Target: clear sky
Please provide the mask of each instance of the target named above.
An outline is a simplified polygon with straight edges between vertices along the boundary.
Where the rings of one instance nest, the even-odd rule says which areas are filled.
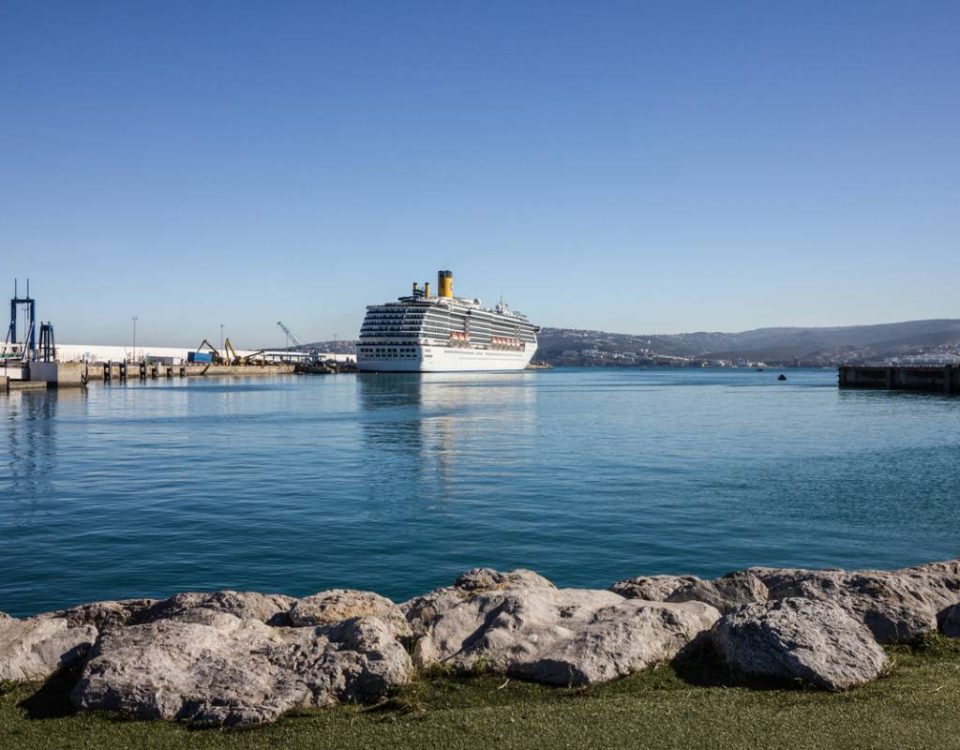
[[[239,347],[280,344],[279,318],[305,339],[356,337],[365,304],[389,300],[448,266],[455,272],[457,293],[493,302],[500,294],[540,324],[636,332],[743,329],[772,325],[835,325],[960,315],[960,2],[602,1],[272,2],[0,1],[0,298],[16,276],[30,278],[40,317],[53,320],[61,342],[126,343],[136,314],[140,343],[187,345],[218,339],[220,322]]]

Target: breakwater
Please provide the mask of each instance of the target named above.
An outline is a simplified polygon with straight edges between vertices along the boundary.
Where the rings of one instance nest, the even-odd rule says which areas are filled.
[[[895,669],[880,644],[904,643],[938,630],[948,637],[960,637],[960,558],[892,571],[861,571],[748,568],[707,581],[693,576],[640,576],[619,581],[606,590],[563,589],[530,570],[471,569],[448,585],[399,604],[372,592],[335,589],[300,598],[251,592],[180,593],[164,600],[139,599],[90,603],[21,620],[0,615],[0,680],[39,681],[67,672],[72,683],[71,701],[80,710],[113,710],[144,719],[181,719],[203,724],[248,725],[271,721],[292,708],[377,700],[415,679],[419,672],[438,668],[465,673],[484,671],[555,685],[581,685],[607,681],[669,661],[694,658],[707,652],[723,660],[733,675],[836,691],[859,687]]]
[[[960,394],[960,366],[954,365],[931,366],[879,365],[844,365],[838,369],[838,384],[840,388],[856,388],[913,391],[929,392],[949,395]]]

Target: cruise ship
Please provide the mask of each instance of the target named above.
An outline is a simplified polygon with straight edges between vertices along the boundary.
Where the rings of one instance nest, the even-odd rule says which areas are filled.
[[[360,332],[357,350],[357,368],[362,371],[387,372],[436,372],[521,370],[529,364],[536,350],[539,327],[531,323],[521,313],[511,310],[502,302],[491,309],[482,306],[481,300],[455,297],[453,293],[453,275],[448,269],[438,272],[437,294],[432,296],[429,281],[421,287],[414,281],[411,295],[398,298],[396,302],[368,306]]]

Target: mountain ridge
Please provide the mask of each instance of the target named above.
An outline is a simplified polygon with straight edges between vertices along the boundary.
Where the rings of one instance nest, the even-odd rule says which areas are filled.
[[[823,327],[782,326],[753,329],[737,332],[703,331],[675,334],[618,334],[593,330],[543,327],[537,357],[552,364],[657,364],[664,360],[690,360],[689,364],[754,364],[827,366],[841,363],[904,357],[960,357],[960,319],[939,318],[892,323]]]
[[[781,326],[759,328],[736,332],[701,331],[673,334],[627,334],[588,329],[577,329],[543,326],[536,359],[554,365],[602,366],[645,366],[665,364],[700,366],[748,366],[764,364],[774,366],[832,366],[840,364],[916,357],[960,361],[960,319],[938,318],[888,323],[821,327]],[[355,351],[356,341],[316,341],[306,347],[330,352],[351,353]]]

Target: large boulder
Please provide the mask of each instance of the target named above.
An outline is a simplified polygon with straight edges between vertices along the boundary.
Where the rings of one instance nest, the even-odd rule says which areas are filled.
[[[296,627],[325,625],[357,617],[376,617],[391,628],[397,638],[409,638],[413,633],[400,607],[389,599],[372,592],[343,589],[333,589],[308,596],[296,601],[288,613],[291,624]]]
[[[297,707],[328,705],[338,701],[373,700],[408,682],[411,672],[410,658],[389,627],[376,618],[357,618],[325,626],[295,628],[269,626],[257,619],[243,619],[212,609],[197,608],[187,618],[169,618],[107,631],[95,648],[71,697],[76,707],[89,710],[114,710],[142,719],[180,719],[204,724],[249,725],[274,720],[284,711]]]
[[[73,665],[84,657],[97,639],[98,633],[97,628],[87,625],[72,627],[65,618],[37,617],[22,620],[5,616],[0,619],[0,680],[23,681],[45,680],[60,669]]]
[[[819,570],[757,567],[735,572],[708,581],[691,576],[645,576],[618,581],[610,589],[628,598],[670,602],[701,601],[726,612],[745,604],[795,597],[835,603],[868,627],[880,644],[909,642],[920,635],[937,629],[938,614],[951,605],[960,603],[960,558],[891,571],[825,569]]]
[[[666,601],[672,602],[697,601],[711,605],[723,612],[727,612],[746,604],[766,601],[768,597],[768,589],[761,579],[748,571],[736,571],[711,580],[696,580],[673,591]]]
[[[698,577],[687,575],[653,575],[651,576],[640,576],[619,581],[611,586],[610,590],[628,599],[638,599],[650,601],[666,601],[676,590],[703,582]]]
[[[403,603],[400,606],[415,635],[424,635],[432,622],[443,613],[478,593],[534,588],[555,588],[553,583],[533,571],[518,569],[506,573],[487,568],[474,568],[460,575],[452,586],[439,588]]]
[[[749,570],[765,583],[771,599],[799,597],[836,603],[853,617],[866,625],[880,643],[908,642],[925,633],[937,630],[937,614],[949,605],[960,602],[960,566],[959,561],[948,561],[892,571],[857,571],[754,568]]]
[[[870,682],[883,674],[889,667],[886,655],[865,626],[836,604],[797,597],[789,597],[765,603],[745,605],[723,616],[710,632],[710,640],[733,670],[753,677],[802,683],[809,686],[830,690],[845,690]]]
[[[70,627],[89,625],[101,630],[124,626],[157,603],[153,599],[129,599],[114,601],[103,601],[85,604],[41,615],[38,617],[66,619]]]
[[[487,568],[474,568],[460,575],[455,581],[453,587],[465,591],[476,592],[522,588],[556,588],[552,582],[533,571],[525,569],[516,569],[506,573]]]
[[[156,602],[135,614],[130,620],[129,624],[144,624],[163,619],[189,619],[196,610],[221,612],[233,615],[243,620],[256,620],[270,625],[285,626],[290,624],[288,613],[297,601],[295,598],[278,594],[264,594],[256,592],[241,592],[226,590],[215,592],[194,592],[178,593],[164,600]]]
[[[627,598],[652,601],[675,602],[698,601],[709,605],[723,612],[729,611],[744,604],[766,601],[768,596],[767,587],[759,577],[750,571],[736,571],[712,580],[706,580],[693,576],[682,576],[662,575],[638,577],[619,581],[612,586],[611,590]]]
[[[556,589],[551,586],[488,590],[465,596],[433,617],[426,626],[425,634],[415,643],[414,663],[421,668],[441,663],[461,672],[481,668],[549,684],[578,685],[613,679],[670,659],[699,634],[708,629],[720,615],[714,608],[695,602],[679,604],[628,600],[612,592],[596,590]]]

